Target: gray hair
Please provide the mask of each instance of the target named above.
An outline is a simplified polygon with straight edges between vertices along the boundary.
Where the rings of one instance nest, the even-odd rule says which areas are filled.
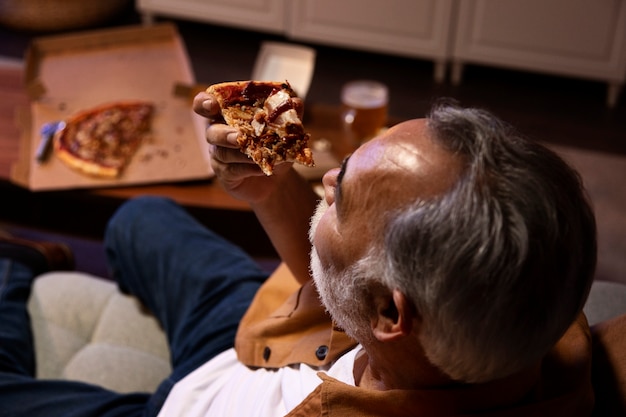
[[[596,262],[596,238],[595,219],[578,174],[553,152],[538,143],[523,138],[509,126],[488,112],[476,109],[463,109],[447,103],[438,103],[427,118],[430,134],[443,148],[459,156],[464,162],[463,174],[456,184],[445,194],[426,201],[417,201],[388,217],[382,254],[369,256],[370,264],[388,288],[398,288],[412,301],[423,320],[422,344],[430,361],[457,381],[482,382],[510,375],[540,360],[565,332],[581,311],[591,286]]]

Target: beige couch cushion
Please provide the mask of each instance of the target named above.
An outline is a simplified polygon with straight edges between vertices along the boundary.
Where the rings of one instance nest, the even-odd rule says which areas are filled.
[[[162,380],[170,374],[169,352],[164,333],[153,316],[145,312],[135,298],[122,294],[114,283],[87,274],[74,272],[56,272],[43,275],[35,280],[28,307],[31,317],[34,336],[38,377],[50,379],[71,379],[97,384],[119,392],[153,392]]]

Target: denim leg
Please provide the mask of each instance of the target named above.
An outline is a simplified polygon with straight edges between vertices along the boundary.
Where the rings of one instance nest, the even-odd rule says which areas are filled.
[[[140,417],[145,415],[150,394],[142,393],[121,394],[106,390],[97,386],[75,381],[61,380],[39,380],[26,376],[0,372],[0,417],[52,417]]]
[[[7,259],[0,259],[0,372],[9,372],[33,377],[35,372],[35,364],[32,333],[30,325],[30,319],[26,308],[26,304],[30,293],[33,276],[31,269],[20,263]]]
[[[173,201],[157,197],[141,197],[129,201],[118,210],[109,223],[105,237],[105,246],[112,273],[122,289],[138,297],[157,318],[165,330],[172,355],[173,373],[161,386],[151,400],[153,411],[158,411],[169,391],[176,382],[216,355],[233,346],[238,324],[259,287],[268,276],[255,262],[238,247],[205,228]]]

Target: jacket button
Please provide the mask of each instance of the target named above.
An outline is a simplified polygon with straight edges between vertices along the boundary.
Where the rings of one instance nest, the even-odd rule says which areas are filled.
[[[328,353],[328,347],[324,345],[320,346],[319,346],[316,351],[315,354],[318,360],[324,360],[326,357]]]
[[[270,357],[271,353],[271,349],[270,348],[266,346],[264,349],[263,354],[263,359],[266,361],[268,361]]]

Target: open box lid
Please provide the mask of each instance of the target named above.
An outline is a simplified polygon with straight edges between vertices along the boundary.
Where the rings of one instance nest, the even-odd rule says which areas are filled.
[[[26,88],[31,101],[29,110],[21,122],[22,135],[19,160],[12,168],[13,180],[33,190],[97,187],[162,182],[169,182],[208,178],[212,176],[208,160],[208,151],[204,139],[204,120],[193,113],[189,98],[174,96],[174,86],[179,83],[193,84],[195,80],[184,44],[175,26],[168,24],[151,26],[134,26],[39,38],[33,41],[26,56],[25,75]],[[93,178],[70,169],[53,155],[43,164],[35,163],[35,153],[40,140],[40,129],[44,123],[63,120],[76,113],[108,103],[128,100],[140,100],[152,102],[156,109],[152,129],[152,140],[142,145],[120,178],[114,179]]]
[[[315,67],[316,53],[315,49],[306,46],[294,44],[267,41],[262,43],[253,68],[251,79],[259,81],[283,81],[287,80],[299,97],[305,99],[311,83]]]

